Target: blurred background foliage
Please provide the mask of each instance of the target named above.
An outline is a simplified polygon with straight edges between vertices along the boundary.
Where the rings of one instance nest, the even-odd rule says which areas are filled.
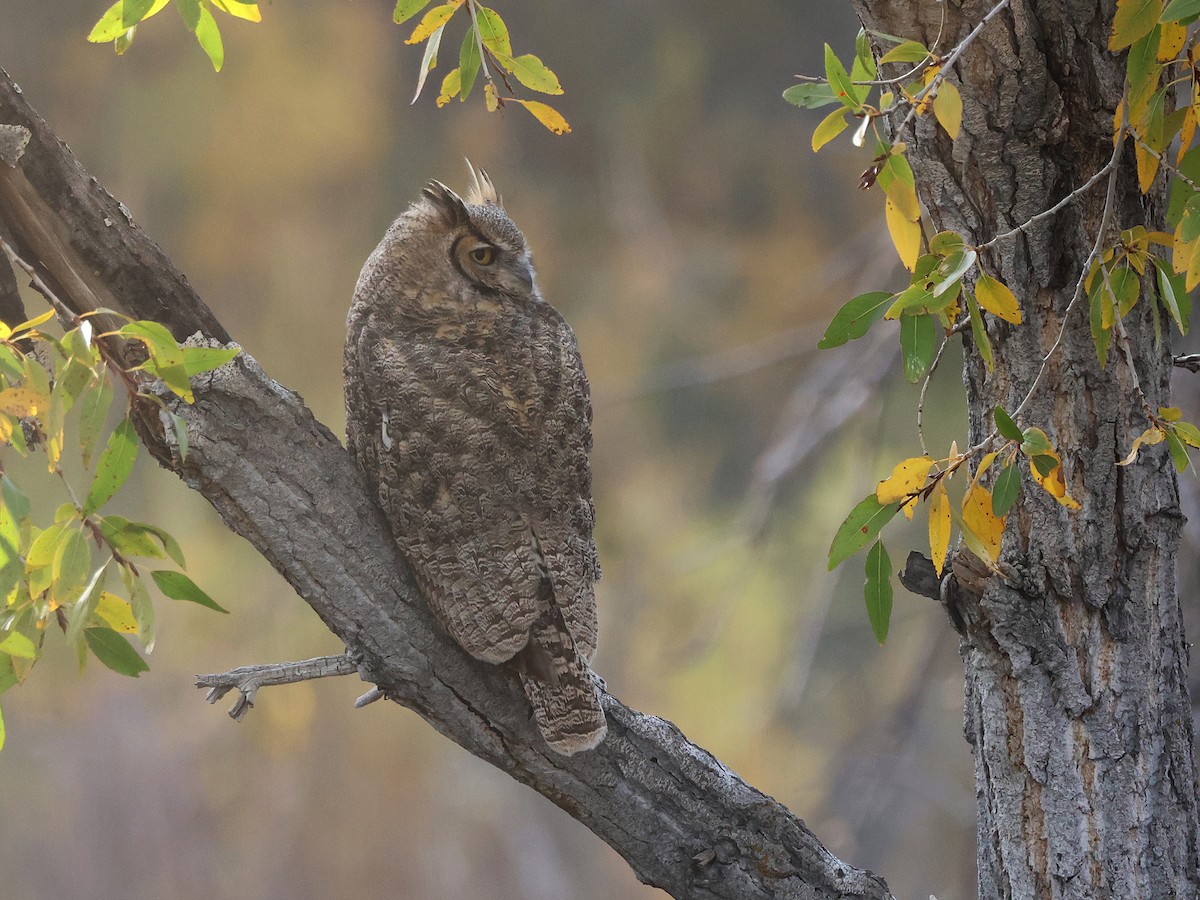
[[[542,290],[575,326],[592,382],[596,409],[595,489],[602,560],[600,671],[622,701],[670,719],[741,775],[803,816],[837,855],[886,875],[898,896],[962,897],[974,894],[973,788],[969,750],[961,736],[961,678],[955,637],[936,605],[898,590],[890,640],[878,648],[863,613],[861,558],[827,574],[826,550],[839,521],[897,459],[916,454],[915,389],[900,379],[893,330],[818,356],[814,346],[833,312],[854,293],[898,285],[897,263],[882,225],[882,197],[854,187],[868,160],[843,141],[814,157],[808,139],[821,114],[797,111],[779,98],[796,72],[820,72],[823,41],[848,56],[857,25],[844,1],[497,3],[522,51],[539,53],[567,89],[555,103],[575,130],[556,139],[519,108],[487,115],[481,97],[436,110],[431,92],[410,107],[421,50],[405,47],[386,0],[310,0],[263,6],[263,25],[222,20],[227,64],[218,76],[172,10],[147,23],[124,58],[83,40],[106,2],[6,0],[0,13],[0,62],[71,149],[178,263],[236,338],[278,380],[302,394],[322,421],[342,433],[341,356],[344,318],[359,267],[389,223],[432,177],[465,188],[465,155],[489,170],[534,248]],[[144,459],[113,511],[167,525],[187,550],[190,574],[233,615],[163,602],[151,671],[133,682],[92,663],[81,678],[65,652],[51,652],[29,684],[4,697],[9,740],[0,758],[0,873],[11,900],[51,898],[651,898],[616,854],[548,802],[460,750],[399,706],[350,707],[364,686],[351,678],[270,689],[240,727],[190,687],[193,673],[340,651],[337,642],[275,572],[186,487]],[[965,428],[957,361],[950,352],[929,396],[926,431],[936,456]],[[894,561],[922,542],[923,525],[888,540]]]

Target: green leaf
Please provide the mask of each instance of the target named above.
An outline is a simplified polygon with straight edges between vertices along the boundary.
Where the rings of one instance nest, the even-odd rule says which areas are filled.
[[[1163,10],[1163,0],[1117,0],[1117,7],[1108,46],[1110,50],[1117,51],[1128,47],[1151,31],[1157,23]]]
[[[1104,304],[1112,302],[1103,282],[1103,278],[1098,273],[1089,292],[1090,314],[1090,326],[1100,365],[1102,369],[1106,367],[1107,355],[1111,339],[1111,330],[1104,327]]]
[[[88,647],[101,663],[119,674],[136,677],[143,671],[148,671],[149,667],[128,641],[115,631],[106,627],[94,626],[83,630]]]
[[[911,40],[905,40],[884,54],[879,60],[879,64],[898,63],[916,63],[921,62],[930,57],[929,50],[921,43]]]
[[[1127,266],[1119,266],[1109,275],[1119,315],[1123,317],[1136,305],[1140,292],[1140,279],[1134,271]]]
[[[782,96],[788,102],[798,107],[814,109],[839,102],[828,83],[824,82],[814,82],[794,85],[786,89]]]
[[[817,346],[821,349],[830,349],[841,345],[851,340],[864,336],[872,325],[881,318],[892,295],[885,291],[874,291],[857,296],[842,306],[834,317]]]
[[[1031,462],[1038,473],[1045,477],[1049,476],[1059,464],[1059,461],[1053,456],[1046,454],[1042,455],[1036,455],[1031,458]]]
[[[103,377],[83,394],[80,404],[80,417],[79,426],[81,455],[84,466],[89,467],[96,442],[103,426],[114,396],[112,385],[107,377]]]
[[[1200,0],[1171,0],[1161,14],[1160,21],[1166,23],[1187,19],[1200,14]]]
[[[1160,299],[1164,308],[1179,329],[1181,334],[1186,335],[1188,330],[1190,309],[1190,297],[1184,288],[1184,280],[1182,275],[1176,276],[1166,262],[1153,255],[1151,258],[1156,268],[1156,278]]]
[[[513,74],[521,84],[533,90],[552,95],[562,94],[563,90],[557,77],[538,57],[532,54],[525,54],[515,58],[503,53],[494,53],[502,66]]]
[[[393,13],[393,20],[395,24],[402,24],[429,5],[432,0],[398,0]]]
[[[156,539],[157,535],[148,527],[116,515],[106,515],[100,521],[100,530],[103,537],[114,550],[126,557],[163,558],[164,552]]]
[[[850,76],[838,59],[829,44],[825,44],[825,63],[826,77],[834,95],[845,107],[857,112],[862,110],[862,102],[857,89],[852,83]]]
[[[66,606],[78,599],[88,578],[91,562],[91,552],[81,523],[77,523],[74,527],[69,527],[63,540],[59,543],[51,571],[51,598],[61,606]]]
[[[2,494],[4,506],[9,510],[14,518],[18,520],[27,518],[31,510],[31,505],[29,499],[6,473],[0,477],[0,490]]]
[[[436,67],[438,53],[444,31],[445,23],[436,29],[426,44],[420,68],[417,86],[411,103],[415,103],[422,92],[429,73]]]
[[[869,39],[865,29],[860,28],[855,40],[855,57],[851,69],[851,79],[855,82],[875,81],[877,74],[877,67]],[[860,100],[865,100],[870,87],[856,86],[859,91]]]
[[[853,509],[841,525],[833,540],[829,551],[828,568],[831,570],[851,555],[864,547],[875,539],[881,529],[897,513],[901,503],[881,504],[873,491]]]
[[[168,413],[178,450],[180,460],[185,462],[189,446],[187,426],[185,420],[179,416],[173,413]]]
[[[994,410],[994,419],[999,432],[1006,440],[1010,440],[1022,442],[1025,440],[1024,434],[1005,410],[1001,406],[997,405]]]
[[[123,0],[118,1],[106,11],[93,27],[87,38],[88,42],[99,43],[104,43],[112,41],[127,31],[128,27],[123,23],[124,5]]]
[[[242,351],[238,348],[182,347],[181,351],[183,366],[188,377],[199,375],[216,369],[233,359]]]
[[[1172,460],[1178,472],[1182,473],[1187,469],[1189,461],[1186,446],[1174,429],[1170,429],[1166,431],[1166,442],[1168,446]]]
[[[881,541],[877,541],[868,553],[865,566],[866,576],[864,595],[869,620],[877,642],[881,645],[885,643],[889,628],[893,597],[893,590],[891,582],[891,564],[887,551]]]
[[[25,558],[25,567],[27,572],[31,573],[37,569],[47,569],[51,566],[58,551],[59,544],[66,536],[67,522],[60,522],[50,526],[41,532],[33,539]]]
[[[469,95],[477,76],[480,66],[480,57],[477,32],[473,26],[468,29],[460,49],[459,69],[460,73],[460,100],[465,101]]]
[[[199,22],[200,16],[200,0],[175,0],[175,5],[180,14],[183,19],[188,30],[194,33]]]
[[[168,329],[159,323],[147,320],[126,323],[117,333],[144,342],[151,359],[142,367],[163,381],[171,391],[189,403],[194,401],[186,369],[184,353]]]
[[[1027,457],[1033,457],[1044,454],[1051,454],[1055,451],[1048,437],[1041,428],[1031,427],[1022,432],[1022,443],[1020,449]]]
[[[135,25],[143,19],[153,5],[154,0],[124,0],[122,12],[122,23],[126,28]]]
[[[1178,436],[1187,444],[1196,448],[1200,448],[1200,429],[1195,425],[1189,422],[1179,421],[1173,427]]]
[[[916,316],[902,316],[900,322],[900,340],[905,378],[911,383],[917,383],[927,372],[935,355],[936,347],[936,327],[934,318],[928,314]]]
[[[8,504],[6,491],[5,503],[0,506],[0,609],[5,605],[5,600],[25,574],[25,563],[20,554],[20,521],[26,517],[16,515],[16,511]]]
[[[130,474],[137,456],[138,446],[136,434],[132,421],[127,415],[116,428],[110,436],[107,444],[98,461],[93,482],[83,508],[83,514],[88,517],[98,510],[118,491]]]
[[[476,18],[479,34],[485,48],[499,56],[511,56],[512,50],[507,27],[498,13],[488,7],[478,6],[476,12]]]
[[[128,567],[122,566],[121,573],[138,628],[141,642],[147,652],[152,651],[155,639],[155,611],[148,590],[140,576],[133,573]]]
[[[172,599],[190,601],[222,613],[228,612],[213,600],[204,592],[185,574],[168,570],[154,570],[151,574],[160,591],[166,596]]]
[[[211,61],[215,71],[219,72],[223,66],[224,56],[223,44],[218,25],[215,19],[206,5],[201,5],[199,18],[195,31],[197,41],[209,57]]]
[[[1022,484],[1019,467],[1015,465],[1009,465],[1002,469],[995,483],[992,494],[992,510],[995,517],[1000,518],[1006,516],[1020,494]]]
[[[19,632],[12,632],[0,641],[0,651],[11,656],[29,659],[37,659],[37,648],[29,638]]]

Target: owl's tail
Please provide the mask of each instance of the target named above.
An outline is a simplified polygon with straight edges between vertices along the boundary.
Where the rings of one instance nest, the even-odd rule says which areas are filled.
[[[524,690],[532,706],[537,727],[552,750],[564,755],[570,755],[596,747],[607,734],[607,724],[601,704],[600,688],[593,673],[578,653],[547,580],[543,586],[550,596],[532,630],[528,646],[515,659]]]

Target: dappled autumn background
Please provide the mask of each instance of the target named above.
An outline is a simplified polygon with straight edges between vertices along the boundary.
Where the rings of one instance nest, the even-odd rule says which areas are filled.
[[[602,635],[596,667],[623,702],[670,719],[749,781],[798,812],[841,857],[884,874],[899,896],[961,897],[975,893],[970,751],[961,738],[961,682],[955,636],[934,604],[898,590],[890,639],[878,647],[861,606],[862,558],[827,574],[825,552],[838,522],[898,458],[917,454],[916,390],[898,378],[893,331],[820,355],[814,346],[833,311],[854,293],[900,284],[875,194],[854,187],[869,158],[842,140],[813,156],[808,140],[819,115],[795,110],[779,98],[797,72],[820,72],[823,40],[847,56],[857,26],[842,0],[722,2],[498,3],[520,52],[536,52],[559,74],[567,93],[554,101],[575,131],[556,139],[518,107],[487,115],[479,97],[436,110],[432,92],[410,107],[419,60],[382,0],[264,4],[261,26],[222,18],[227,64],[217,75],[171,9],[145,25],[124,58],[83,40],[106,0],[7,0],[0,9],[0,62],[63,140],[180,266],[240,344],[342,434],[341,347],[345,314],[359,267],[389,223],[431,177],[465,188],[465,156],[489,170],[533,246],[543,292],[575,326],[594,389]],[[115,512],[168,525],[186,549],[190,574],[232,614],[163,601],[151,672],[132,681],[91,662],[82,676],[57,643],[27,684],[3,697],[9,740],[0,756],[0,890],[7,898],[617,898],[654,896],[610,849],[547,801],[449,743],[412,714],[388,703],[351,709],[364,684],[349,678],[266,690],[241,726],[202,702],[191,676],[241,665],[339,652],[340,646],[276,572],[182,484],[144,458]],[[955,351],[930,390],[927,433],[939,456],[964,428]],[[896,568],[922,531],[910,525],[888,539]],[[40,493],[50,510],[63,500],[49,484]]]

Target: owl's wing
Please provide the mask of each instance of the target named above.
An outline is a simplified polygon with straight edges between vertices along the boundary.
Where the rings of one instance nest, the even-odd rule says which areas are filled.
[[[561,381],[549,391],[537,454],[539,459],[532,526],[539,542],[553,589],[554,602],[561,608],[563,620],[581,657],[589,663],[595,652],[597,641],[597,619],[593,584],[601,575],[593,536],[594,516],[588,455],[592,447],[590,391],[575,336],[567,323],[554,312],[551,320],[553,338],[559,353]]]
[[[375,483],[380,503],[432,609],[458,643],[473,656],[494,664],[508,660],[525,646],[538,612],[538,589],[543,576],[532,546],[529,524],[513,511],[513,490],[505,474],[521,437],[506,419],[505,407],[465,360],[444,354],[437,346],[410,340],[400,343],[367,322],[347,352],[348,440],[361,468]]]

